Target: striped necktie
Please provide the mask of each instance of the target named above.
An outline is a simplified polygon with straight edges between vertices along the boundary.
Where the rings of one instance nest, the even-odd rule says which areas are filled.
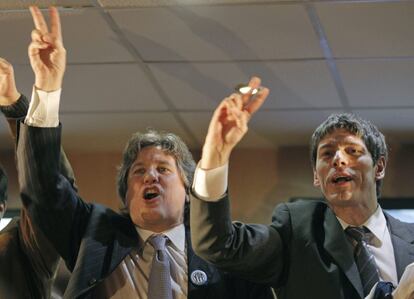
[[[369,249],[367,245],[367,241],[368,241],[371,233],[368,228],[364,227],[348,227],[346,230],[347,235],[356,242],[354,253],[355,262],[359,271],[361,280],[363,287],[364,292],[364,296],[367,296],[376,282],[380,280],[378,269],[373,255]]]

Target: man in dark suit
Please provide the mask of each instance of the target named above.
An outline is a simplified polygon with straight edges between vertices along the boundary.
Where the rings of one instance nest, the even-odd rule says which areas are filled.
[[[170,289],[165,298],[272,298],[271,289],[241,279],[219,270],[197,257],[192,251],[188,223],[188,192],[195,166],[191,153],[178,136],[170,133],[159,133],[155,131],[134,134],[127,144],[118,176],[118,192],[125,205],[124,215],[120,215],[102,205],[85,203],[60,172],[58,161],[60,150],[60,140],[61,128],[58,121],[57,108],[65,64],[65,50],[63,46],[58,13],[54,7],[50,9],[51,31],[40,12],[35,6],[31,10],[36,29],[32,32],[32,42],[29,48],[29,55],[36,77],[34,96],[26,118],[20,129],[17,152],[19,180],[23,200],[31,203],[30,214],[34,222],[38,224],[65,261],[72,274],[64,298],[150,298],[150,289],[162,287],[159,280],[151,282],[153,260],[165,259],[154,257],[153,239],[160,234],[166,241],[166,252],[169,268],[168,282]],[[46,94],[48,104],[43,100]]]
[[[31,204],[28,202],[23,202],[23,206],[19,217],[15,217],[11,221],[4,229],[0,231],[0,298],[13,298],[17,299],[36,298],[50,298],[52,295],[52,287],[59,261],[59,256],[50,243],[40,230],[31,220],[28,216],[27,209]],[[15,83],[13,68],[6,60],[0,57],[0,110],[6,118],[9,124],[12,136],[15,137],[16,128],[15,130],[16,120],[26,116],[29,104],[25,96],[18,92]],[[7,206],[7,175],[0,166],[0,220],[3,216]],[[74,183],[70,165],[66,163],[66,158],[62,156],[62,172]]]
[[[345,299],[364,298],[373,289],[377,280],[388,281],[396,286],[406,266],[414,261],[414,224],[403,223],[383,212],[377,201],[387,162],[387,149],[384,137],[374,125],[351,114],[332,115],[315,130],[311,143],[311,154],[314,173],[314,185],[320,188],[326,201],[303,201],[281,204],[276,208],[270,225],[246,224],[231,221],[229,209],[229,197],[227,193],[227,165],[232,150],[247,131],[249,120],[264,102],[269,92],[267,88],[260,88],[260,78],[252,78],[249,84],[250,90],[259,89],[258,95],[244,94],[232,94],[217,107],[211,120],[199,166],[196,170],[191,205],[191,220],[193,248],[197,254],[221,268],[236,273],[249,280],[272,286],[280,299],[301,299],[306,298],[329,299]]]

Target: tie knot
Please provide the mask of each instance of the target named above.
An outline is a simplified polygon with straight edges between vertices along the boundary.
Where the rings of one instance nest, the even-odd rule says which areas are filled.
[[[149,240],[149,242],[153,247],[156,251],[161,250],[165,250],[165,245],[168,237],[164,235],[153,235]]]
[[[345,230],[347,234],[347,235],[351,237],[353,239],[358,242],[364,241],[368,241],[369,237],[370,239],[370,234],[371,234],[368,228],[364,226],[365,227],[354,227],[350,226]]]

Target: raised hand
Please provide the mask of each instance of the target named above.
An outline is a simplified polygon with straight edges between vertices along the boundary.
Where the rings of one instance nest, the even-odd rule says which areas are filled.
[[[0,58],[0,106],[6,106],[11,105],[16,102],[20,98],[20,94],[17,90],[15,82],[13,66],[9,62],[2,58]]]
[[[248,85],[252,89],[259,88],[259,92],[253,96],[250,93],[244,94],[235,93],[224,99],[215,110],[211,120],[203,149],[202,156],[200,163],[200,167],[204,169],[212,169],[224,165],[228,160],[232,150],[244,136],[248,130],[248,123],[251,117],[262,105],[266,99],[269,93],[269,89],[265,88],[260,88],[261,80],[257,77],[252,77]]]
[[[50,30],[49,30],[46,22],[39,8],[31,5],[30,10],[34,22],[35,28],[31,34],[32,41],[29,46],[28,52],[32,68],[35,74],[35,84],[36,88],[46,91],[53,91],[61,88],[66,64],[66,51],[63,45],[61,26],[58,10],[54,7],[49,7],[50,23]]]

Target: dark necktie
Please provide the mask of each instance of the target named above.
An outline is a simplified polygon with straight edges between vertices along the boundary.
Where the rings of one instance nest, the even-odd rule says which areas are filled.
[[[169,258],[166,251],[166,245],[167,237],[163,235],[154,235],[148,242],[153,246],[155,251],[148,283],[148,299],[172,299],[172,291],[171,282],[170,267]]]
[[[346,232],[352,239],[356,241],[356,244],[354,252],[354,256],[356,264],[359,271],[361,280],[363,287],[364,293],[366,297],[376,282],[380,280],[378,269],[373,255],[370,251],[367,245],[367,239],[370,235],[370,231],[365,227],[347,227]]]

